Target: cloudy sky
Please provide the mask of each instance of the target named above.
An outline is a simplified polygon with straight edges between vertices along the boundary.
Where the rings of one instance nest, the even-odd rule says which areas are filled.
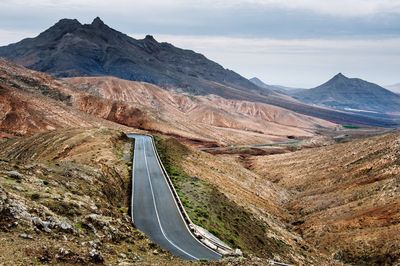
[[[0,46],[28,37],[33,37],[62,18],[76,18],[83,23],[90,23],[95,16],[100,16],[107,25],[137,38],[142,38],[147,34],[152,34],[160,41],[170,42],[179,47],[190,49],[203,53],[209,58],[249,78],[256,76],[268,83],[297,87],[315,87],[339,72],[351,77],[359,77],[383,85],[388,85],[400,82],[400,0],[203,0],[153,0],[149,1],[107,0],[62,0],[0,0]]]

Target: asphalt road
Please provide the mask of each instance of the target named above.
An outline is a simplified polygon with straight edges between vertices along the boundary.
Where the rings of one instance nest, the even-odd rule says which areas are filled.
[[[198,260],[202,259],[211,260],[221,259],[221,255],[213,251],[204,245],[192,235],[183,219],[170,189],[158,162],[152,143],[151,137],[142,135],[129,135],[130,138],[135,138],[134,158],[133,163],[134,167],[133,176],[133,207],[132,207],[135,226],[149,237],[152,241],[156,243],[173,254],[187,260]]]

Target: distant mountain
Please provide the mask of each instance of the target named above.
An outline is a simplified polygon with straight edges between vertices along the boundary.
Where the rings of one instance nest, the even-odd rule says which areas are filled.
[[[251,82],[259,87],[269,90],[275,91],[276,92],[285,94],[290,95],[294,93],[301,91],[305,89],[294,88],[278,85],[269,85],[263,82],[263,81],[256,77],[249,79]]]
[[[329,107],[337,109],[357,112],[372,113],[400,113],[400,96],[375,84],[356,78],[348,78],[340,73],[327,82],[315,88],[299,92],[294,95],[296,99],[300,100],[306,103]]]
[[[222,88],[227,86],[241,90],[259,90],[259,88],[245,78],[230,70],[226,69],[202,55],[189,50],[179,49],[168,43],[159,43],[152,36],[148,35],[142,40],[137,40],[107,26],[100,18],[96,18],[91,24],[82,25],[77,19],[63,19],[50,28],[34,38],[25,39],[17,43],[0,48],[0,57],[4,57],[24,66],[35,70],[49,73],[57,77],[98,76],[113,76],[128,80],[143,81],[166,87],[176,87],[199,94],[224,94]],[[267,93],[264,89],[263,93]]]

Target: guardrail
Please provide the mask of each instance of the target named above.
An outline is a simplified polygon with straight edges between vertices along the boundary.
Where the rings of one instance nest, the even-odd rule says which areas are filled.
[[[203,244],[217,252],[223,255],[228,255],[235,256],[242,255],[241,251],[237,249],[235,250],[226,245],[222,245],[214,240],[213,238],[208,236],[196,228],[199,226],[194,224],[191,220],[185,209],[175,188],[169,175],[164,167],[155,145],[155,141],[153,135],[146,135],[151,137],[152,144],[154,152],[156,155],[157,160],[170,188],[175,199],[179,210],[181,213],[183,218],[189,229],[189,230],[196,239],[200,240]]]

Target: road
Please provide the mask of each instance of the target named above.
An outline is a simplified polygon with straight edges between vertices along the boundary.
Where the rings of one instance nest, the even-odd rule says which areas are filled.
[[[148,136],[131,134],[127,136],[135,139],[134,155],[133,166],[133,198],[132,203],[133,217],[136,228],[146,234],[152,241],[173,254],[187,260],[198,260],[202,259],[211,260],[221,259],[221,255],[208,248],[193,236],[189,230],[179,210],[170,188],[158,162],[152,143],[152,138]]]

